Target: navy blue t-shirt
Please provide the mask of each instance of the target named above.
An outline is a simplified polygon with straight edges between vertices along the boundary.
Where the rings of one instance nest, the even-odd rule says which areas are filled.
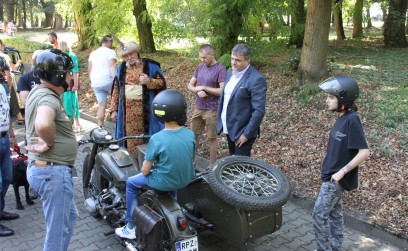
[[[32,71],[30,72],[25,74],[20,77],[18,83],[17,87],[17,91],[18,93],[21,91],[31,91],[35,86],[40,84],[40,80],[39,78],[34,76],[34,72]]]
[[[327,148],[327,153],[322,166],[322,180],[325,182],[330,181],[333,174],[337,172],[351,161],[357,154],[360,149],[368,149],[368,145],[365,136],[359,117],[354,111],[349,111],[337,119],[330,133],[330,136]],[[350,191],[358,187],[358,166],[345,175],[340,181],[341,186],[346,190]]]

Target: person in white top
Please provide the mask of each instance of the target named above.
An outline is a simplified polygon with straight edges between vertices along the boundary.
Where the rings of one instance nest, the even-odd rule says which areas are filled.
[[[111,49],[113,43],[112,39],[108,34],[102,38],[102,43],[101,47],[93,51],[90,55],[88,61],[88,73],[91,81],[91,85],[93,89],[98,102],[97,118],[97,122],[98,126],[104,126],[105,111],[106,107],[108,94],[111,92],[113,81],[115,74],[117,58],[115,51]]]

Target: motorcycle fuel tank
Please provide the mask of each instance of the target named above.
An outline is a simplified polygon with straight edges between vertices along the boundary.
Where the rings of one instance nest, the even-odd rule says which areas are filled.
[[[95,160],[95,164],[96,172],[98,172],[110,182],[117,184],[125,185],[127,178],[137,174],[141,172],[137,168],[137,162],[135,159],[125,148],[116,146],[111,146],[108,148],[103,150],[96,155]]]

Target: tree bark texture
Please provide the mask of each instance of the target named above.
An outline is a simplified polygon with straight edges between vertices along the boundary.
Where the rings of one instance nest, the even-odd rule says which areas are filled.
[[[295,45],[297,49],[298,48],[301,48],[303,44],[304,35],[305,29],[306,17],[306,13],[304,5],[305,5],[305,1],[303,0],[291,0],[290,2],[291,6],[290,9],[292,10],[292,14],[291,33],[289,39],[288,45]]]
[[[62,29],[63,28],[62,25],[62,16],[59,14],[55,14],[54,29],[56,31],[58,31]]]
[[[92,22],[93,18],[89,15],[92,9],[92,4],[90,0],[74,0],[72,1],[74,13],[75,26],[75,30],[78,37],[78,50],[85,50],[90,47],[98,44],[98,40],[96,36],[96,32],[92,26]]]
[[[15,21],[15,14],[14,12],[16,3],[15,0],[8,0],[8,4],[6,5],[7,9],[7,19],[3,21],[7,22],[11,20]]]
[[[141,51],[147,53],[155,52],[156,51],[155,44],[152,31],[152,25],[147,9],[145,0],[133,0],[133,13],[136,19],[136,24],[138,32],[139,39]]]
[[[399,48],[403,48],[408,47],[406,36],[406,32],[405,25],[407,8],[408,4],[408,0],[389,0],[389,7],[387,19],[385,23],[384,32],[384,43],[386,47]]]
[[[342,9],[343,1],[341,0],[333,0],[332,3],[333,15],[334,19],[334,23],[336,31],[337,40],[340,41],[346,39],[346,37],[344,31],[342,15]]]
[[[362,38],[363,36],[362,18],[363,16],[363,0],[356,0],[356,1],[353,14],[353,27],[352,38]]]
[[[328,40],[330,25],[331,5],[331,1],[311,0],[307,0],[307,12],[305,34],[301,55],[300,65],[298,71],[300,80],[309,81],[313,83],[320,80],[320,78],[327,76],[327,64]]]

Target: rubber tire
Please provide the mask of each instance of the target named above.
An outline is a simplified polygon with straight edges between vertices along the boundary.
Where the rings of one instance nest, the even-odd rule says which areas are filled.
[[[235,207],[247,210],[264,210],[275,209],[285,204],[289,199],[291,192],[290,184],[282,172],[268,163],[260,160],[244,156],[229,156],[219,160],[213,170],[208,170],[208,181],[211,188],[217,196],[227,203]],[[268,180],[275,181],[273,185],[278,187],[272,195],[268,196],[251,196],[238,191],[231,186],[235,183],[227,184],[225,183],[222,178],[225,171],[228,171],[230,167],[237,164],[246,166],[244,171],[249,169],[250,167],[252,171],[262,171],[263,175],[267,175]],[[236,177],[241,178],[245,178],[242,174],[237,176],[233,174],[232,178]],[[250,174],[249,171],[243,174]],[[263,188],[266,183],[262,183]]]

